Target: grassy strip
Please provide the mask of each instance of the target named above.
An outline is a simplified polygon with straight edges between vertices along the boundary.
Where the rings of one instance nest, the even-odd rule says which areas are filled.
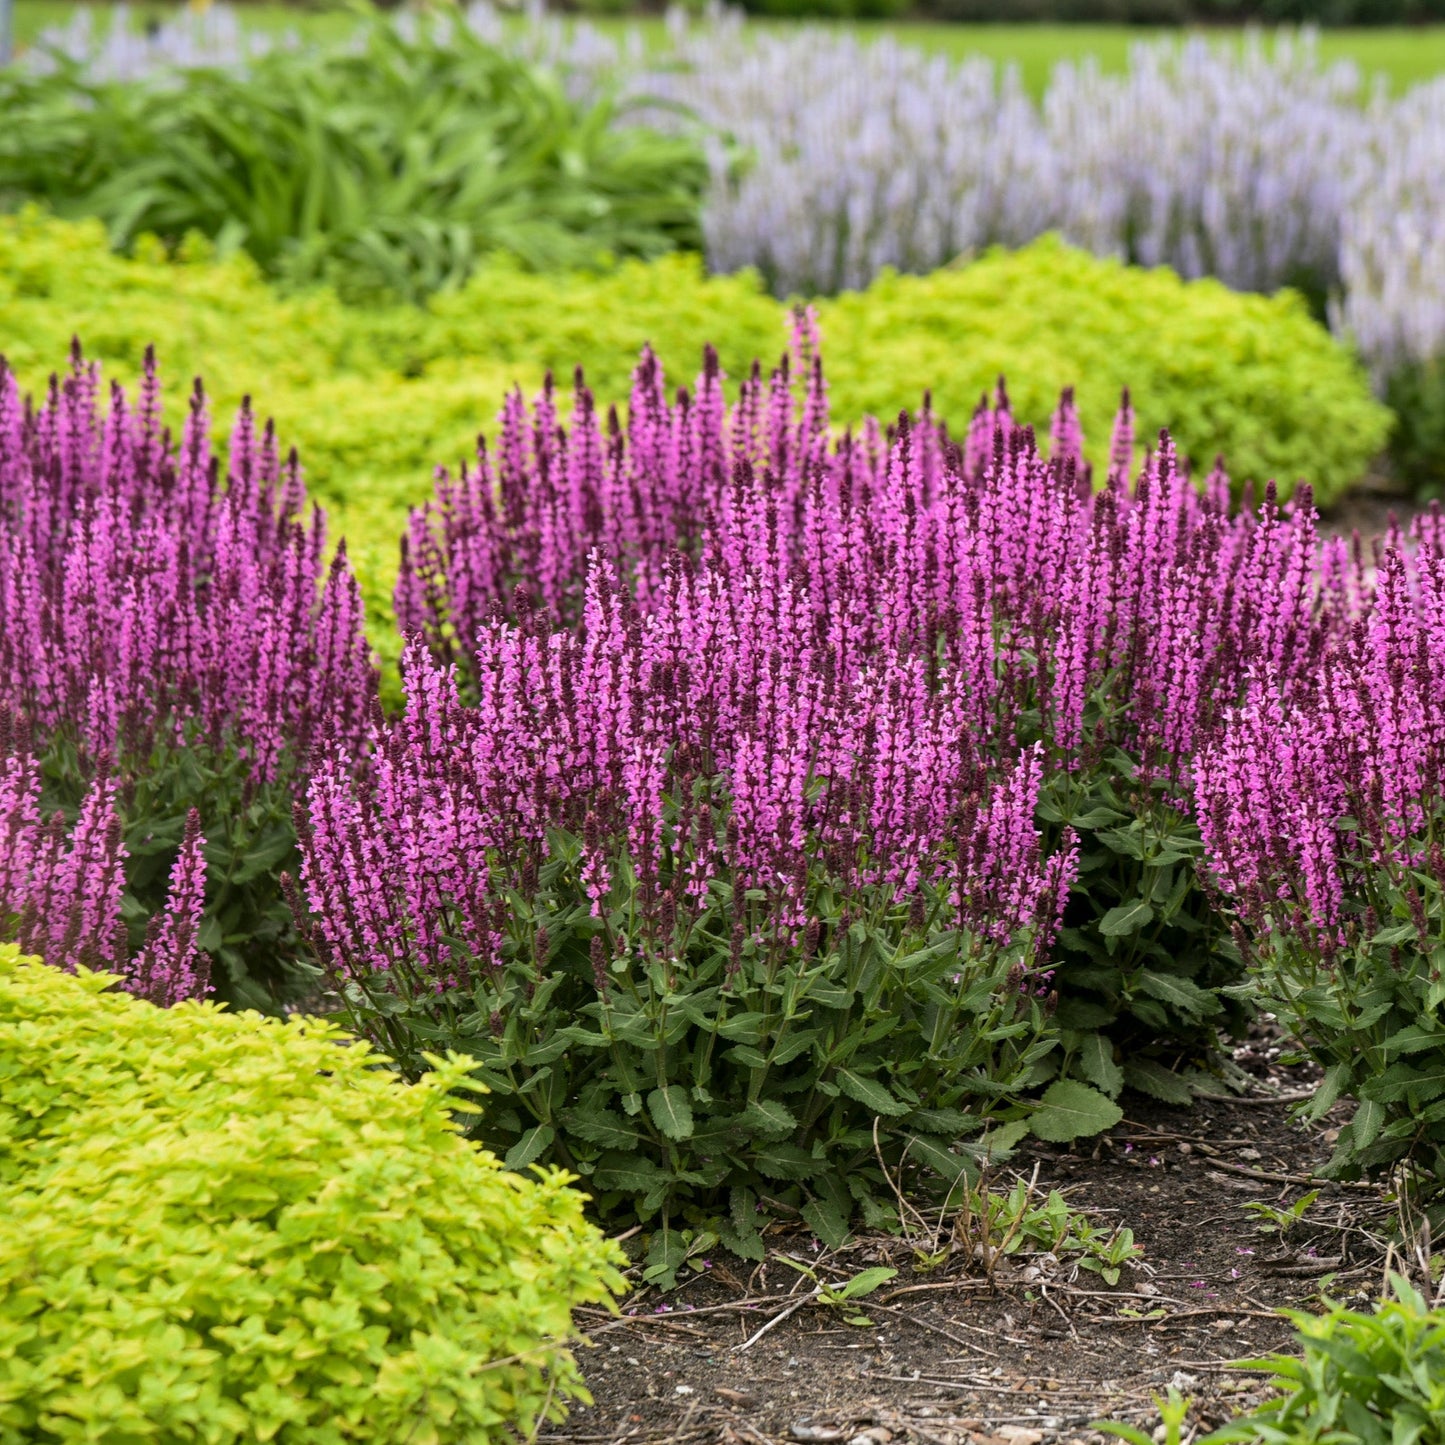
[[[980,54],[997,62],[1017,64],[1030,95],[1041,96],[1053,67],[1063,61],[1093,57],[1105,72],[1125,70],[1133,44],[1180,33],[1167,28],[1108,25],[951,25],[942,23],[862,21],[845,26],[867,40],[887,36],[926,51],[961,58]],[[1345,28],[1322,33],[1320,51],[1326,61],[1352,59],[1366,75],[1383,74],[1395,94],[1445,72],[1445,26],[1419,27]],[[349,10],[329,5],[309,7],[261,3],[243,5],[247,22],[258,29],[299,34],[324,39],[346,34],[356,23]],[[33,44],[44,29],[66,24],[78,7],[67,0],[16,0],[15,33],[18,48]],[[651,45],[661,47],[665,37],[662,21],[655,16],[590,18],[585,22],[610,35],[636,27]],[[178,7],[145,2],[132,7],[138,23]],[[794,22],[757,20],[754,26],[786,28]],[[1209,32],[1222,38],[1236,37],[1243,32],[1224,29]]]

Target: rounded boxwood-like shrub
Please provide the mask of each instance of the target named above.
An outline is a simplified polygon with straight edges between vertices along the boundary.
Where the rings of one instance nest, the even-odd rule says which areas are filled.
[[[1312,483],[1317,503],[1327,505],[1361,477],[1389,438],[1390,412],[1373,398],[1360,363],[1310,316],[1304,299],[1290,290],[1269,297],[1233,292],[1215,279],[1184,281],[1168,268],[1145,269],[1091,256],[1048,235],[1015,252],[995,250],[968,264],[922,277],[883,274],[867,289],[819,307],[835,416],[916,405],[916,388],[932,385],[935,409],[956,428],[999,374],[1006,374],[1015,417],[1044,428],[1062,388],[1073,386],[1090,457],[1100,475],[1122,386],[1131,388],[1139,439],[1151,442],[1165,426],[1201,478],[1222,453],[1236,482],[1276,480],[1283,496],[1302,478]]]
[[[452,1117],[468,1065],[451,1057],[415,1086],[402,1086],[363,1043],[348,1043],[324,1020],[274,1020],[190,1002],[165,1011],[111,989],[108,975],[60,972],[0,948],[0,1441],[133,1441],[428,1442],[512,1440],[586,1395],[567,1344],[574,1304],[607,1300],[620,1284],[618,1250],[582,1218],[582,1198],[559,1172],[523,1179],[462,1137]]]

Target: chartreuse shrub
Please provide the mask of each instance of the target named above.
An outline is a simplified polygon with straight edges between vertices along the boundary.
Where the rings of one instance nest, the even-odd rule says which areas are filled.
[[[560,1416],[585,1390],[567,1345],[573,1305],[607,1301],[621,1285],[618,1250],[583,1219],[582,1199],[555,1170],[524,1179],[462,1137],[453,1116],[476,1109],[456,1092],[472,1087],[468,1064],[452,1056],[405,1085],[370,1050],[317,1019],[270,1020],[190,1001],[166,1011],[111,989],[106,974],[65,974],[0,947],[0,1440],[33,1442],[93,1440],[347,1442],[510,1440]]]
[[[1165,267],[1147,270],[1093,257],[1047,236],[1016,252],[991,251],[977,261],[920,278],[884,274],[866,289],[819,308],[829,353],[845,363],[830,368],[834,402],[844,414],[878,407],[883,389],[903,378],[929,378],[939,414],[958,422],[1000,373],[1007,376],[1015,416],[1036,424],[1047,417],[1062,388],[1073,386],[1087,441],[1085,452],[1098,469],[1106,459],[1107,424],[1123,386],[1130,387],[1144,439],[1167,427],[1180,453],[1202,477],[1222,453],[1236,482],[1276,480],[1282,497],[1302,478],[1312,483],[1317,503],[1327,505],[1358,479],[1389,437],[1390,413],[1372,398],[1364,371],[1311,317],[1303,299],[1288,290],[1269,297],[1235,293],[1214,279],[1185,282]],[[883,358],[884,381],[874,380],[860,360]]]

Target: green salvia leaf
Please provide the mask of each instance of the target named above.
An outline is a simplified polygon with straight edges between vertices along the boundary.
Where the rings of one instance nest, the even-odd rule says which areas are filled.
[[[1096,1089],[1077,1081],[1061,1080],[1050,1085],[1029,1117],[1030,1127],[1035,1136],[1049,1142],[1067,1142],[1077,1138],[1092,1136],[1113,1127],[1124,1117],[1118,1105]]]
[[[889,1117],[900,1117],[910,1112],[910,1106],[899,1102],[887,1089],[875,1080],[858,1074],[850,1069],[839,1069],[836,1074],[838,1084],[844,1094],[877,1113]]]
[[[672,1085],[665,1088],[654,1089],[647,1097],[647,1105],[652,1118],[658,1129],[668,1138],[675,1141],[687,1140],[694,1132],[694,1118],[687,1092],[681,1085]]]
[[[1111,908],[1099,922],[1099,932],[1106,937],[1126,937],[1137,933],[1154,919],[1154,910],[1146,899],[1136,899],[1126,904]]]

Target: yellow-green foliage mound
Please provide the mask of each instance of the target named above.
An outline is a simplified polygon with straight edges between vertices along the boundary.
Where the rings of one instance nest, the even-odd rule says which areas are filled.
[[[147,343],[155,343],[182,405],[190,375],[204,374],[220,428],[244,393],[254,393],[302,455],[312,493],[328,504],[348,538],[374,620],[385,617],[405,510],[430,494],[433,467],[470,456],[477,431],[491,429],[505,392],[516,383],[532,394],[550,367],[565,385],[580,362],[600,402],[624,402],[638,350],[650,341],[676,383],[691,383],[709,340],[734,379],[758,356],[769,366],[785,347],[787,308],[765,294],[756,276],[705,277],[697,257],[674,255],[601,274],[535,275],[494,263],[460,291],[433,297],[425,308],[349,309],[327,291],[283,296],[244,257],[217,261],[206,243],[188,243],[174,260],[148,242],[130,259],[110,253],[99,222],[60,223],[32,213],[0,219],[0,347],[24,385],[38,388],[74,333],[113,378],[134,381]],[[1091,257],[1046,237],[1015,253],[993,252],[967,266],[926,277],[881,276],[868,290],[818,303],[835,421],[850,425],[868,411],[888,420],[932,390],[936,409],[961,433],[981,391],[1005,373],[1019,418],[1044,427],[1063,386],[1076,387],[1090,455],[1101,462],[1121,387],[1133,391],[1142,439],[1168,425],[1182,453],[1205,471],[1222,452],[1237,480],[1277,478],[1285,492],[1302,476],[1328,501],[1361,476],[1385,441],[1390,414],[1371,397],[1362,371],[1290,292],[1271,298],[1234,294],[1215,281],[1184,282],[1167,270],[1146,271]]]
[[[1236,481],[1276,479],[1284,495],[1302,478],[1312,483],[1318,503],[1327,504],[1360,479],[1389,436],[1390,413],[1371,396],[1363,368],[1309,314],[1304,298],[1289,290],[1270,297],[1233,292],[1213,278],[1186,282],[1166,268],[1144,269],[1098,258],[1047,236],[1016,252],[993,251],[968,265],[922,277],[883,275],[865,292],[841,296],[821,313],[836,414],[877,407],[882,387],[866,365],[873,359],[886,376],[932,385],[936,409],[956,425],[1000,373],[1005,373],[1015,415],[1038,426],[1046,421],[1062,387],[1074,386],[1089,453],[1098,470],[1107,457],[1109,426],[1123,385],[1131,388],[1141,440],[1151,443],[1164,426],[1201,477],[1220,453]]]
[[[110,989],[105,975],[70,976],[0,948],[0,1441],[112,1441],[427,1442],[512,1440],[585,1392],[566,1345],[572,1305],[611,1298],[618,1252],[582,1219],[581,1198],[558,1174],[523,1180],[462,1138],[450,1116],[467,1069],[454,1059],[414,1086],[402,1086],[361,1043],[345,1044],[327,1023],[229,1014],[203,1003],[162,1010]]]

